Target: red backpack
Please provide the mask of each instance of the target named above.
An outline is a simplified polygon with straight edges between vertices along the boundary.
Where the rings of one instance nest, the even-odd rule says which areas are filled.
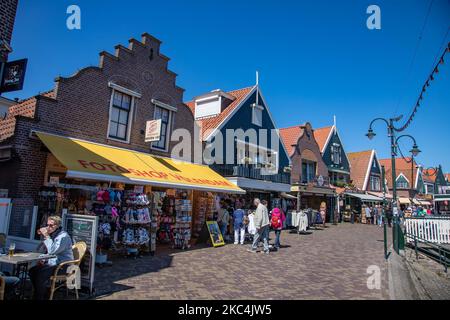
[[[276,215],[277,214],[272,214],[271,220],[271,224],[272,228],[277,229],[281,228],[281,216],[280,214]]]

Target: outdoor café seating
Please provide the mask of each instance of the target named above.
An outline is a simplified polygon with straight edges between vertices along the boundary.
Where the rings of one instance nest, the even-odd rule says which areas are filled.
[[[53,276],[50,279],[51,283],[50,296],[50,300],[53,300],[54,295],[55,291],[64,286],[67,288],[67,281],[72,275],[75,271],[69,274],[59,274],[62,269],[67,266],[72,265],[79,267],[88,247],[85,242],[78,242],[72,246],[74,258],[75,260],[71,261],[67,261],[59,264],[55,271]],[[77,300],[79,299],[78,290],[76,287],[74,288]]]

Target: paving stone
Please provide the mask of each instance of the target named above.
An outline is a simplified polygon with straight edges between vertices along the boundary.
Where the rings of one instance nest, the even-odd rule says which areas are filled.
[[[268,254],[247,252],[249,245],[235,245],[231,244],[217,248],[198,246],[186,251],[182,251],[159,247],[155,257],[147,256],[135,260],[119,257],[113,259],[114,266],[97,269],[95,287],[101,299],[261,299],[388,299],[387,267],[383,257],[383,230],[375,226],[344,223],[305,235],[292,234],[287,231],[282,231],[281,242],[285,246],[278,251]],[[381,273],[381,289],[368,289],[367,284],[367,268],[372,265],[379,266]]]

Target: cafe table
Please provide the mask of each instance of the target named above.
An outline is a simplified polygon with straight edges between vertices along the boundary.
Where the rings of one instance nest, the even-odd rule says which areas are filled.
[[[49,254],[44,254],[33,252],[26,252],[22,253],[15,253],[12,257],[7,254],[0,254],[0,264],[6,264],[13,265],[14,271],[12,273],[20,279],[19,290],[19,299],[24,299],[25,286],[28,273],[28,268],[31,263],[44,260],[44,262],[57,256]]]

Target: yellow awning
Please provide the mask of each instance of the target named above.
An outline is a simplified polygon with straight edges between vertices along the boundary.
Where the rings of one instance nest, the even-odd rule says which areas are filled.
[[[38,136],[57,159],[68,168],[67,177],[95,180],[118,182],[137,185],[150,185],[170,188],[189,189],[218,192],[233,193],[245,193],[245,191],[235,185],[206,166],[167,158],[157,157],[149,154],[90,142],[77,139],[36,132]]]

